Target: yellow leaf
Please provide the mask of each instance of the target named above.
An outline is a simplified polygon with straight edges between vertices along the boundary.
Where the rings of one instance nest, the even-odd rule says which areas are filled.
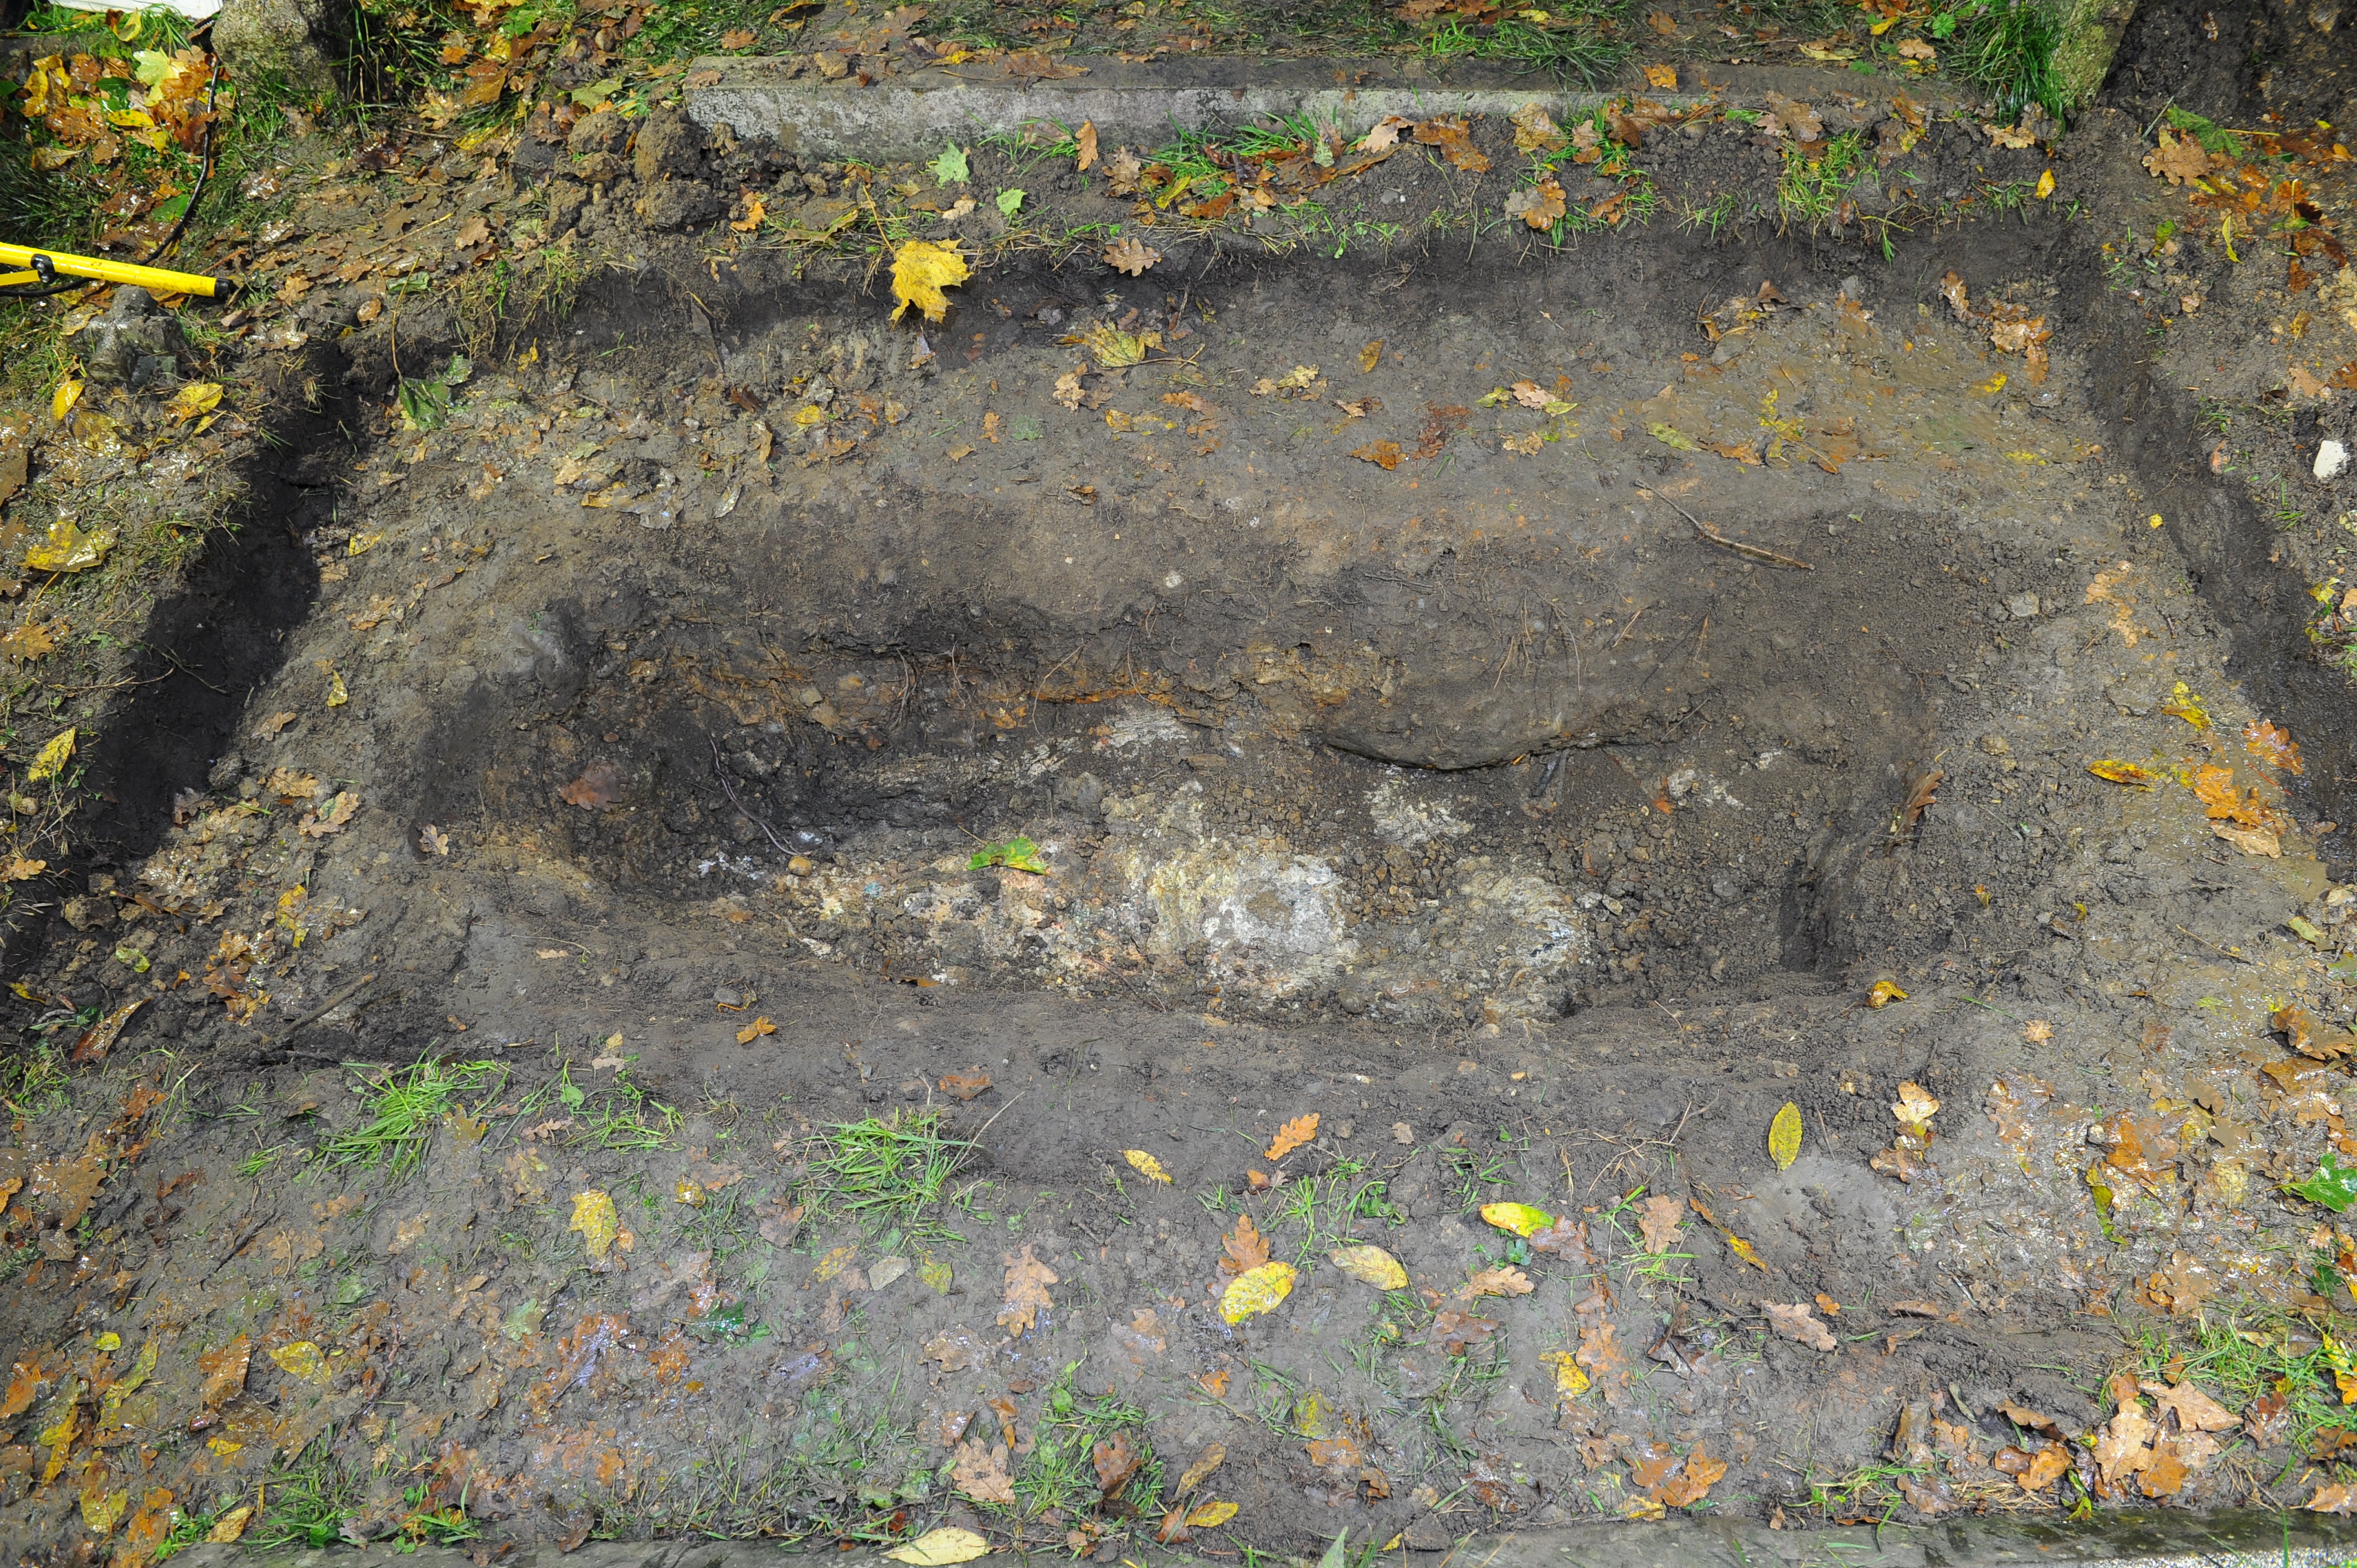
[[[167,412],[176,422],[182,422],[213,411],[219,404],[223,393],[223,387],[217,383],[192,382],[184,385],[167,404]]]
[[[270,1359],[287,1374],[311,1383],[325,1386],[330,1381],[330,1372],[326,1359],[316,1343],[307,1340],[296,1342],[268,1352]]]
[[[2163,713],[2180,718],[2198,730],[2207,730],[2212,727],[2212,721],[2201,699],[2184,682],[2175,682],[2170,697],[2160,706]],[[2157,514],[2153,520],[2154,526],[2159,526],[2159,519]]]
[[[80,1509],[84,1522],[92,1532],[102,1537],[109,1534],[127,1507],[129,1497],[128,1489],[120,1489],[111,1493],[85,1493],[80,1500]]]
[[[2093,775],[2108,781],[2142,788],[2149,788],[2158,781],[2158,776],[2145,768],[2118,759],[2106,758],[2089,763],[2086,769]]]
[[[243,1504],[219,1516],[206,1537],[208,1543],[233,1543],[239,1541],[254,1510],[253,1504]]]
[[[85,535],[70,519],[60,517],[52,523],[42,542],[27,550],[25,559],[27,569],[56,573],[71,573],[88,570],[101,563],[116,542],[116,532],[108,528]]]
[[[1378,338],[1364,345],[1359,356],[1361,373],[1372,373],[1379,363],[1385,339]]]
[[[1674,91],[1677,84],[1677,73],[1675,66],[1658,65],[1644,67],[1644,73],[1650,86],[1662,91]]]
[[[575,1194],[573,1216],[568,1230],[584,1233],[587,1255],[594,1260],[604,1260],[618,1233],[619,1226],[615,1207],[608,1194],[600,1189],[591,1189]]]
[[[1125,1158],[1132,1167],[1153,1182],[1170,1184],[1172,1179],[1157,1159],[1147,1152],[1140,1150],[1125,1150]]]
[[[101,1427],[111,1429],[119,1424],[118,1412],[123,1402],[143,1386],[158,1363],[159,1350],[157,1342],[151,1338],[144,1344],[131,1369],[108,1389],[102,1401]]]
[[[78,401],[83,390],[83,382],[70,378],[60,381],[53,392],[51,408],[54,420],[63,421]]]
[[[2049,168],[2042,173],[2034,191],[2035,196],[2041,199],[2050,197],[2056,186],[2056,179],[2052,169]]]
[[[74,753],[77,729],[70,728],[56,736],[44,745],[27,771],[27,780],[33,782],[43,782],[58,778]]]
[[[1239,1506],[1231,1502],[1218,1501],[1200,1504],[1187,1515],[1186,1522],[1189,1527],[1198,1529],[1214,1528],[1226,1523],[1239,1512]]]
[[[938,323],[945,319],[948,303],[943,288],[963,283],[971,275],[968,264],[954,244],[915,240],[903,244],[893,257],[892,287],[897,304],[891,318],[897,321],[910,306],[918,306],[927,320]]]
[[[1724,1239],[1729,1249],[1740,1258],[1764,1273],[1769,1272],[1768,1267],[1748,1242],[1732,1232],[1724,1232]]]
[[[1271,1160],[1277,1160],[1295,1149],[1310,1142],[1316,1135],[1319,1120],[1319,1114],[1314,1112],[1289,1120],[1281,1125],[1265,1156]]]
[[[1768,1139],[1769,1152],[1780,1170],[1789,1168],[1798,1157],[1803,1132],[1802,1113],[1796,1104],[1787,1101],[1772,1119]]]
[[[947,1565],[966,1563],[989,1553],[988,1541],[974,1531],[955,1527],[940,1527],[885,1554],[888,1559],[926,1568],[943,1568]]]
[[[329,688],[324,704],[331,708],[345,705],[349,701],[349,691],[345,681],[340,672],[331,671]]]
[[[1388,1291],[1405,1289],[1409,1279],[1404,1267],[1395,1257],[1381,1247],[1361,1244],[1339,1248],[1330,1254],[1330,1261],[1350,1276],[1380,1290]]]
[[[814,404],[805,404],[796,410],[792,417],[792,422],[797,427],[805,428],[824,423],[826,416],[823,409]]]
[[[743,233],[758,230],[766,218],[766,207],[762,197],[757,193],[748,198],[746,217],[730,224],[731,229]],[[939,1561],[963,1562],[964,1558],[939,1559]],[[920,1559],[902,1558],[903,1561],[920,1561]],[[899,1552],[889,1555],[900,1556]],[[944,1533],[937,1530],[934,1534]]]
[[[1290,1294],[1297,1277],[1292,1266],[1281,1262],[1272,1262],[1243,1272],[1230,1283],[1223,1293],[1220,1309],[1224,1322],[1233,1325],[1249,1316],[1271,1311]]]
[[[760,1036],[776,1033],[778,1027],[766,1016],[758,1016],[753,1021],[737,1032],[737,1039],[739,1044],[749,1044]]]
[[[225,1437],[216,1435],[209,1439],[207,1444],[208,1450],[217,1456],[226,1458],[242,1451],[244,1444],[234,1442]]]
[[[1555,1223],[1555,1218],[1545,1211],[1526,1204],[1500,1202],[1485,1205],[1480,1211],[1483,1219],[1495,1227],[1526,1239]]]
[[[1557,1393],[1565,1398],[1575,1397],[1591,1386],[1587,1372],[1577,1365],[1575,1351],[1558,1349],[1542,1353],[1539,1359],[1542,1364],[1553,1367]]]
[[[1894,1000],[1906,1000],[1909,994],[1893,981],[1884,978],[1877,983],[1867,997],[1867,1005],[1871,1009],[1879,1009]]]
[[[697,1182],[683,1177],[676,1182],[674,1192],[676,1201],[686,1206],[701,1208],[708,1201],[708,1196],[705,1188]]]

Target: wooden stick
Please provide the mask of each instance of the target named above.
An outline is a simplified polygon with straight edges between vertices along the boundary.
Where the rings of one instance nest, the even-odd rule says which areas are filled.
[[[1755,560],[1786,568],[1813,572],[1813,564],[1772,551],[1761,546],[1729,538],[1687,511],[1675,501],[1646,487],[1638,486],[1640,492],[1670,504],[1695,527],[1700,539]]]

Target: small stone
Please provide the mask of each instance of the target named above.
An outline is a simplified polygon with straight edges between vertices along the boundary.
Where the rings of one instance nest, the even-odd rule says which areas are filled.
[[[2330,481],[2340,475],[2348,465],[2351,457],[2347,447],[2341,440],[2329,438],[2320,442],[2313,466],[2314,477],[2320,481]]]
[[[2040,603],[2038,596],[2032,592],[2022,592],[2007,596],[2003,601],[2004,607],[2008,615],[2018,619],[2034,618],[2040,612]]]
[[[65,899],[61,912],[68,924],[77,931],[90,931],[106,929],[115,923],[115,914],[112,901],[103,897],[78,897]]]
[[[1412,1145],[1415,1141],[1415,1136],[1409,1124],[1404,1122],[1398,1122],[1392,1124],[1391,1133],[1395,1143],[1401,1145]]]

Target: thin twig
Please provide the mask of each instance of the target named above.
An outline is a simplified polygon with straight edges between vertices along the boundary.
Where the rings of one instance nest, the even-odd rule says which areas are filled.
[[[729,783],[722,765],[722,754],[716,739],[706,736],[712,750],[715,775],[730,802],[742,814],[760,827],[774,847],[780,853],[790,856],[796,853],[780,841],[765,819],[754,812],[741,801]]]
[[[1814,571],[1813,564],[1775,552],[1761,546],[1729,538],[1695,517],[1673,499],[1647,487],[1638,486],[1639,491],[1669,504],[1693,525],[1703,541],[1723,547],[1751,559],[1791,569]]]

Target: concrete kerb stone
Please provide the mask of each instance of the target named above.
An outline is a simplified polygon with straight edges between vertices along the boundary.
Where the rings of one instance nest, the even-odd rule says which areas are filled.
[[[1929,109],[1964,107],[1968,96],[1941,79],[1840,78],[1807,69],[1681,67],[1681,91],[1651,91],[1639,82],[1612,91],[1566,91],[1530,75],[1459,67],[1444,71],[1387,60],[1220,60],[1149,65],[1092,60],[1084,75],[1052,81],[965,81],[942,70],[929,70],[866,86],[790,78],[785,59],[733,58],[699,59],[689,71],[683,99],[689,116],[707,129],[725,124],[737,135],[772,138],[806,156],[873,159],[930,157],[948,144],[1040,127],[1094,125],[1103,145],[1154,144],[1178,131],[1214,131],[1282,116],[1305,116],[1355,137],[1386,116],[1506,116],[1534,102],[1560,121],[1634,94],[1679,109],[1715,101],[1749,104],[1778,90],[1796,98],[1882,100],[1902,91]]]
[[[1772,1530],[1759,1522],[1701,1515],[1644,1523],[1598,1523],[1464,1539],[1448,1553],[1405,1552],[1406,1568],[1453,1563],[1489,1568],[2341,1568],[2357,1551],[2357,1520],[2307,1513],[2237,1512],[2204,1516],[2158,1509],[2102,1514],[2084,1524],[1985,1519],[1947,1520],[1932,1525]],[[502,1568],[780,1568],[818,1553],[770,1542],[693,1540],[647,1542],[588,1541],[569,1554],[551,1545],[504,1555]],[[222,1546],[197,1546],[175,1559],[186,1568],[333,1568],[358,1560],[348,1551],[246,1551]],[[1205,1568],[1217,1560],[1146,1547],[1125,1554],[1137,1568]],[[473,1568],[466,1552],[424,1547],[404,1560],[405,1568]],[[888,1568],[888,1558],[874,1551],[823,1552],[833,1568]],[[977,1560],[985,1564],[1017,1563],[1016,1555],[1003,1552]]]

